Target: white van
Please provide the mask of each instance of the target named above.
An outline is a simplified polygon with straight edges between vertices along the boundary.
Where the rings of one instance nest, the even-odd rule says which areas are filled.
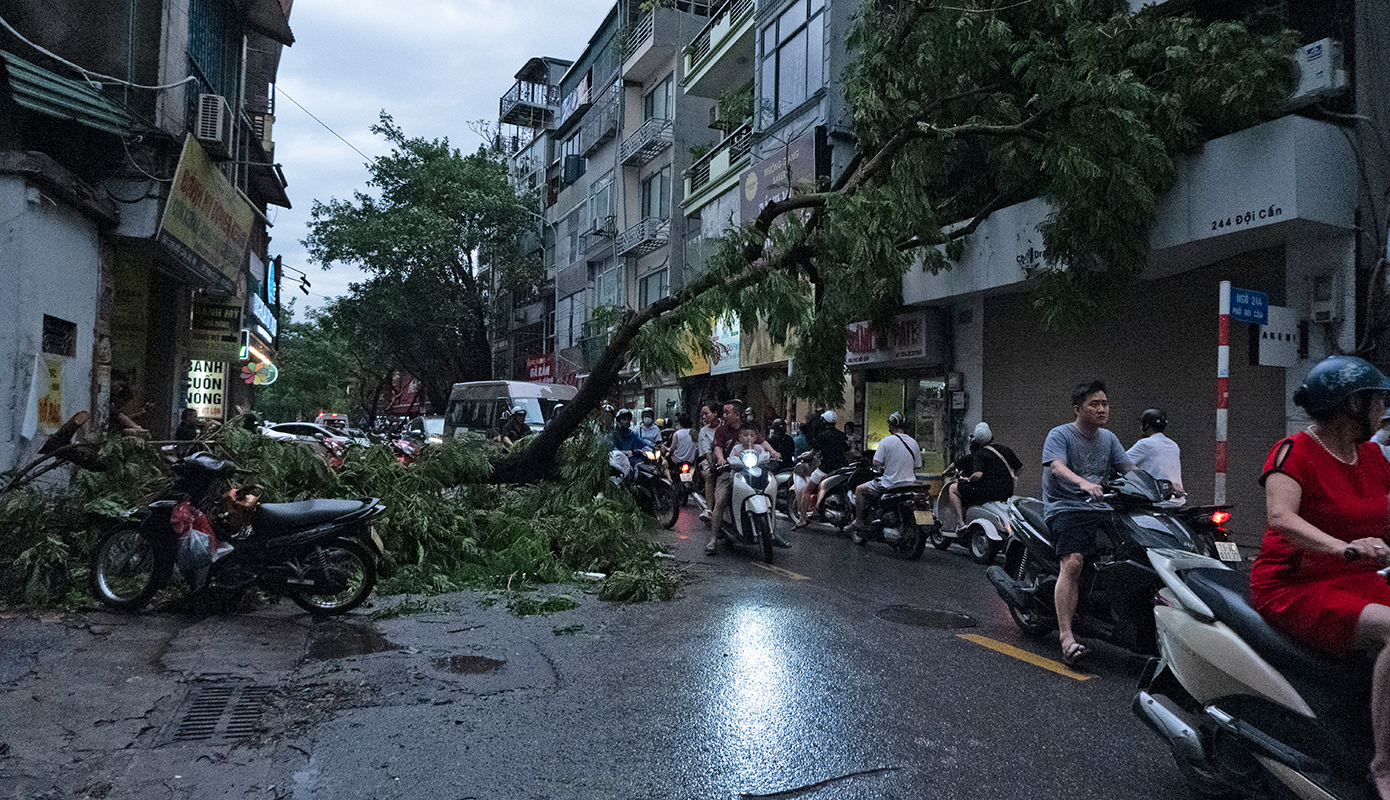
[[[556,406],[570,401],[578,391],[574,387],[563,384],[544,384],[514,381],[476,381],[453,384],[445,414],[443,435],[446,440],[467,433],[491,437],[497,436],[511,408],[519,406],[527,410],[527,422],[533,431],[539,431],[553,418]]]

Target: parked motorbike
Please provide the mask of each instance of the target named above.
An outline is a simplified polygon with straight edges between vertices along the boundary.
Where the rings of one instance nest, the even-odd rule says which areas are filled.
[[[633,494],[640,509],[656,517],[663,528],[672,528],[678,520],[682,504],[677,489],[669,478],[665,477],[663,465],[664,458],[658,449],[649,449],[634,452],[631,458],[614,459],[610,461],[614,474],[612,479],[617,484],[627,487]]]
[[[729,511],[732,516],[719,519],[721,534],[733,543],[760,547],[764,562],[771,563],[773,558],[777,482],[769,468],[766,454],[760,459],[756,453],[746,451],[738,462],[731,461],[718,470],[732,470]]]
[[[851,539],[856,545],[865,546],[871,541],[883,542],[890,545],[898,555],[907,560],[918,560],[924,551],[926,542],[934,529],[939,527],[934,514],[928,508],[930,504],[926,486],[919,484],[892,488],[881,494],[868,511],[868,529],[863,535],[851,532]]]
[[[1154,621],[1150,609],[1160,582],[1150,564],[1146,552],[1157,547],[1196,553],[1208,552],[1205,543],[1173,510],[1157,506],[1166,498],[1159,482],[1143,471],[1134,470],[1118,480],[1106,483],[1103,500],[1112,506],[1111,523],[1108,530],[1116,539],[1099,543],[1099,555],[1087,559],[1080,577],[1074,627],[1080,635],[1095,637],[1138,653],[1154,653],[1155,644]],[[1060,567],[1052,538],[1043,517],[1043,503],[1033,498],[1014,497],[1009,502],[1012,533],[1006,545],[1004,566],[991,566],[985,573],[1005,602],[1014,621],[1026,635],[1041,636],[1057,627],[1053,593]]]
[[[960,480],[958,471],[952,468],[945,475],[945,482],[935,501],[934,512],[939,523],[933,527],[930,535],[932,545],[939,550],[946,550],[953,544],[959,544],[967,548],[976,562],[987,565],[993,564],[1011,532],[1009,503],[1005,501],[994,501],[970,506],[965,509],[963,520],[954,520],[954,514],[943,509],[949,487]],[[944,521],[959,522],[959,527],[953,531],[945,529]]]
[[[193,592],[227,593],[238,597],[254,587],[289,597],[299,606],[316,615],[343,614],[364,602],[373,590],[379,569],[390,568],[390,561],[375,527],[385,508],[375,497],[356,500],[312,500],[290,503],[254,503],[219,491],[238,470],[234,463],[200,451],[174,463],[175,482],[154,500],[128,514],[127,519],[105,534],[98,546],[90,569],[91,589],[103,606],[130,612],[143,608],[158,591],[171,583],[177,561],[180,575]]]
[[[1324,800],[1374,800],[1378,796],[1367,775],[1374,750],[1370,717],[1372,656],[1359,652],[1346,659],[1332,659],[1299,646],[1274,629],[1249,604],[1249,578],[1213,558],[1177,550],[1154,549],[1146,555],[1163,585],[1153,610],[1159,655],[1146,666],[1132,707],[1137,716],[1167,742],[1184,781],[1198,797],[1317,798]]]

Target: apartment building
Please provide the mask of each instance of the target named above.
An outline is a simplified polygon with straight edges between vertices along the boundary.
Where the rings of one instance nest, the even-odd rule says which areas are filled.
[[[44,436],[80,410],[89,412],[97,429],[118,409],[161,438],[168,438],[185,406],[194,406],[203,417],[220,418],[249,403],[250,387],[237,378],[243,366],[272,364],[277,328],[279,270],[270,253],[267,206],[289,207],[285,178],[273,156],[274,84],[282,49],[295,41],[288,25],[290,0],[159,0],[137,4],[106,4],[67,0],[17,0],[4,5],[0,47],[0,269],[6,307],[0,326],[0,468],[10,468],[33,452]]]

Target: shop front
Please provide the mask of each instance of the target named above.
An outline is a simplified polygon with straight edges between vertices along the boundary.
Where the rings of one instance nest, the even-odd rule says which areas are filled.
[[[960,427],[961,410],[953,407],[949,376],[947,372],[945,340],[941,314],[930,310],[918,310],[897,316],[887,330],[876,332],[868,322],[853,323],[847,327],[846,364],[849,370],[856,400],[854,418],[862,435],[857,444],[868,451],[875,450],[884,437],[889,436],[888,417],[896,411],[904,415],[908,433],[918,441],[923,453],[923,472],[940,473],[951,460],[953,435]]]

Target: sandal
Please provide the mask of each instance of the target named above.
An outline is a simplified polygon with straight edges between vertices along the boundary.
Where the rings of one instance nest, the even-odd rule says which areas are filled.
[[[1062,660],[1065,665],[1069,667],[1074,667],[1090,655],[1092,651],[1089,647],[1079,642],[1074,641],[1071,645],[1063,650]]]

